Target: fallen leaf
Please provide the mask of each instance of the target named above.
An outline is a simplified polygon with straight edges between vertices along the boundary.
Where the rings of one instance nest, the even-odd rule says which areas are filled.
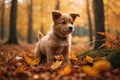
[[[58,55],[54,56],[56,60],[63,60],[63,56],[61,55]]]
[[[110,62],[109,62],[105,60],[100,60],[102,61],[95,62],[93,66],[93,68],[101,72],[102,71],[108,70],[112,67],[111,66]]]
[[[18,73],[20,73],[26,70],[27,68],[27,66],[23,65],[19,67],[18,67],[15,72]]]
[[[2,68],[0,66],[0,78],[2,76],[3,72]]]
[[[70,54],[70,60],[77,61],[79,59],[74,55],[76,54]]]
[[[28,75],[26,76],[30,76],[29,77],[33,75],[32,72],[25,70],[24,73]]]
[[[83,65],[82,70],[90,76],[97,76],[99,73],[100,72],[90,66],[84,66]]]
[[[35,65],[39,64],[40,60],[39,58],[33,59],[31,59],[28,55],[24,54],[24,58],[26,62],[30,65]]]
[[[62,63],[62,61],[56,61],[56,62],[52,64],[51,69],[54,70],[60,67]]]
[[[35,52],[34,48],[33,50],[32,48],[30,51],[31,54],[34,54]]]
[[[87,55],[86,56],[84,60],[89,63],[93,63],[93,58]]]
[[[33,77],[33,79],[36,79],[34,80],[39,79],[39,75],[38,74],[34,74]]]
[[[59,75],[62,76],[70,74],[72,71],[71,67],[68,63],[60,72]]]
[[[95,62],[92,67],[90,66],[84,66],[83,65],[82,70],[90,76],[96,76],[101,72],[107,70],[108,70],[112,67],[111,66],[110,62],[103,60],[101,61]]]

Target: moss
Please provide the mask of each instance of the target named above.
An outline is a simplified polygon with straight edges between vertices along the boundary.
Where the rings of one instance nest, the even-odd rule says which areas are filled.
[[[110,61],[114,69],[115,68],[120,68],[120,49],[118,50],[113,51],[110,53],[109,54],[107,57],[108,61]]]
[[[78,55],[78,57],[88,55],[94,58],[95,57],[97,56],[102,57],[106,57],[107,60],[110,61],[114,69],[115,68],[120,68],[120,49],[112,51],[110,51],[106,49],[99,49],[95,50],[87,51]]]
[[[95,50],[87,51],[78,55],[78,57],[81,56],[90,55],[88,56],[94,57],[98,56],[102,57],[107,55],[109,52],[107,49],[97,49]]]

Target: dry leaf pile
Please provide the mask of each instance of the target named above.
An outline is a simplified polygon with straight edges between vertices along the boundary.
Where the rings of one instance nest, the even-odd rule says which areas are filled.
[[[71,64],[63,65],[61,60],[60,59],[56,60],[57,61],[52,64],[43,64],[45,65],[39,64],[40,60],[39,59],[35,59],[33,55],[34,55],[34,46],[32,45],[23,45],[19,46],[13,45],[0,45],[0,80],[120,80],[120,69],[113,69],[110,63],[104,59],[99,57],[93,58],[89,56],[83,57],[76,57],[76,53],[74,48],[74,50],[70,56]],[[74,53],[75,51],[75,55]]]

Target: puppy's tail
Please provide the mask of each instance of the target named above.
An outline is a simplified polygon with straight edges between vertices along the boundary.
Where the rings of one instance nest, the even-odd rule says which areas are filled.
[[[40,39],[44,36],[43,33],[42,34],[39,30],[38,33],[38,39]]]

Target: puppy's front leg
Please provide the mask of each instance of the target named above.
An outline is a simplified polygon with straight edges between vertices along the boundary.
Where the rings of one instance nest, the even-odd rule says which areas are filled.
[[[67,63],[70,64],[70,51],[69,46],[65,46],[64,48],[63,55],[64,59],[63,63]]]
[[[49,64],[53,62],[54,58],[53,52],[55,52],[50,48],[48,48],[47,51],[47,63]]]

